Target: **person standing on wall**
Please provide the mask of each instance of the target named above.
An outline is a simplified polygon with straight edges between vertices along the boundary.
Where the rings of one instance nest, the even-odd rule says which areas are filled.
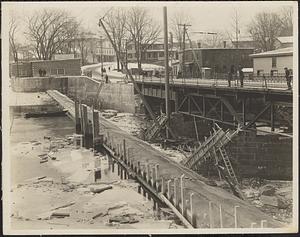
[[[241,87],[243,87],[244,73],[242,70],[243,69],[241,65],[239,65],[239,71],[238,69],[240,82]]]
[[[291,77],[290,72],[287,67],[284,68],[285,72],[285,76],[288,88],[288,90],[291,90],[292,89],[291,84]]]

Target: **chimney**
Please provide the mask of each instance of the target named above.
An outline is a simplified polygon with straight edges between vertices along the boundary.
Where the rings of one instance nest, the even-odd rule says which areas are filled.
[[[199,48],[201,48],[201,42],[197,42],[198,49]]]
[[[223,47],[226,48],[226,41],[223,41]]]

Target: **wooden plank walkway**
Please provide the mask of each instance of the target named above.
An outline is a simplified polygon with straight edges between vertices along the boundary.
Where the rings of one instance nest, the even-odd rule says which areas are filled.
[[[174,185],[174,181],[179,180],[182,175],[182,181],[184,185],[184,191],[180,194],[184,197],[182,203],[191,209],[191,199],[192,201],[192,208],[195,218],[195,222],[194,226],[198,228],[218,228],[222,227],[231,228],[249,228],[253,227],[260,228],[261,224],[265,227],[283,227],[283,224],[273,219],[249,203],[238,198],[232,194],[226,191],[221,188],[207,185],[204,178],[191,170],[172,160],[152,147],[147,143],[135,137],[120,129],[100,116],[99,120],[100,126],[100,133],[104,133],[106,137],[115,144],[122,145],[125,138],[126,143],[126,147],[130,149],[130,158],[133,163],[139,162],[141,169],[145,172],[153,169],[158,163],[159,167],[159,181],[162,177],[167,184],[168,189],[172,196],[178,196],[178,189],[175,195],[174,190],[178,188]],[[57,91],[47,91],[47,93],[65,109],[69,110],[69,115],[75,117],[75,112],[74,103],[71,99]],[[92,120],[91,108],[88,108],[88,118]]]

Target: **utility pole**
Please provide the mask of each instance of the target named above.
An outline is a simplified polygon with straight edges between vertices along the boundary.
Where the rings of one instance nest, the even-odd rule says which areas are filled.
[[[101,64],[101,77],[103,80],[103,39],[101,35],[100,38],[100,52],[101,56],[100,54]]]
[[[239,35],[238,17],[237,10],[235,10],[235,19],[234,17],[235,22],[235,26],[236,40],[236,48],[239,48],[239,38],[238,33]]]
[[[190,26],[192,25],[186,24],[179,24],[177,25],[183,26],[183,37],[182,52],[182,78],[185,78],[185,37],[187,28],[185,27]]]
[[[169,101],[169,61],[168,38],[168,31],[167,12],[167,7],[163,7],[164,26],[164,45],[165,63],[165,100],[166,108],[167,124],[168,124],[166,127],[166,138],[169,139],[169,131],[167,127],[169,127],[170,114]]]
[[[185,78],[185,36],[186,28],[186,24],[184,24],[183,27],[183,43],[182,48],[183,46],[182,51],[182,77]]]
[[[170,60],[171,68],[171,76],[172,82],[174,78],[173,77],[173,66],[172,64],[174,55],[173,46],[173,36],[172,32],[169,32],[170,36],[170,41],[171,55],[171,62]]]

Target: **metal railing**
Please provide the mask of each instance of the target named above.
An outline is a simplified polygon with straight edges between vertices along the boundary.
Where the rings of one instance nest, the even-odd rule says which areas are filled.
[[[241,86],[239,78],[235,74],[231,82],[231,87],[238,88],[253,88],[276,89],[287,89],[287,82],[285,76],[279,75],[274,76],[268,75],[256,76],[252,76],[245,75],[243,82],[243,86]],[[223,87],[229,87],[228,76],[225,74],[218,73],[210,78],[175,78],[172,76],[170,76],[170,84],[195,85],[200,86]],[[140,75],[142,76],[135,76],[135,81],[140,81],[144,83],[148,82],[155,83],[165,83],[165,78],[163,77],[150,76],[146,76]],[[293,80],[291,83],[292,84]]]

